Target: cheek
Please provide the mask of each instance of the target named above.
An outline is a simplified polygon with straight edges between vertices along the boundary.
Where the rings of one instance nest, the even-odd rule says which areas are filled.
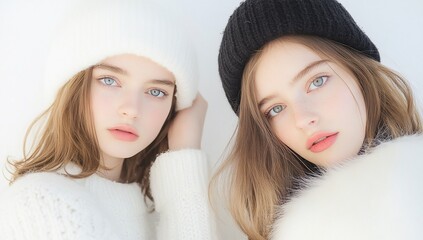
[[[153,129],[156,133],[160,130],[169,114],[171,106],[171,101],[167,101],[159,102],[152,103],[148,101],[145,101],[145,104],[142,104],[141,109],[142,107],[140,116],[145,116],[141,118],[143,118],[145,122],[145,126],[143,126],[144,128]]]
[[[366,119],[366,109],[364,101],[363,95],[358,85],[357,80],[347,73],[342,70],[339,70],[339,74],[344,81],[338,81],[338,89],[342,90],[337,92],[337,96],[333,99],[339,99],[338,104],[334,105],[339,109],[339,114],[344,114],[347,119],[354,122],[356,118],[360,119],[360,125],[365,125]],[[336,104],[335,102],[331,104]]]
[[[94,120],[98,120],[98,118],[102,115],[106,114],[111,111],[113,110],[113,108],[110,103],[114,102],[111,95],[102,93],[93,89],[91,92],[91,107],[94,119]]]
[[[291,122],[287,116],[276,117],[271,124],[273,132],[278,139],[291,148],[295,149],[295,144],[299,142],[298,137],[294,137],[296,136],[296,129],[292,122]]]
[[[336,120],[338,117],[343,116],[344,113],[351,108],[352,104],[350,94],[346,92],[335,92],[335,93],[321,100],[319,108],[320,108],[319,112],[321,120],[322,119],[328,119],[332,121],[331,119]]]
[[[334,119],[340,119],[349,125],[354,126],[361,126],[365,124],[366,118],[366,110],[364,104],[364,100],[360,91],[354,86],[350,86],[349,88],[345,86],[344,91],[340,91],[332,98],[337,100],[333,101],[328,100],[325,105],[328,113],[329,111]]]

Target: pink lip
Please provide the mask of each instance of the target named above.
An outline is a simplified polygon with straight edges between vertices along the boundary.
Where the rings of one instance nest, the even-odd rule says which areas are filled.
[[[331,146],[333,145],[337,138],[338,132],[334,133],[329,133],[321,132],[323,133],[319,133],[315,134],[307,140],[307,149],[315,153],[321,152],[327,149]],[[326,137],[325,139],[318,142],[317,141],[322,138],[323,138]]]
[[[138,139],[138,135],[135,129],[129,126],[121,125],[123,126],[119,126],[107,129],[109,130],[109,131],[116,139],[126,141],[136,141],[134,140]]]

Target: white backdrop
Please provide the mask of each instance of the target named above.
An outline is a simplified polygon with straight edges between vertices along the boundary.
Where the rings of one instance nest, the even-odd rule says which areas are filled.
[[[22,140],[29,122],[41,111],[39,102],[42,76],[45,56],[52,29],[60,15],[76,1],[64,0],[48,1],[0,0],[0,164],[5,161],[7,156],[18,157],[22,146]],[[226,100],[218,75],[217,58],[220,42],[225,25],[232,12],[239,4],[241,0],[156,0],[185,16],[194,28],[192,43],[197,47],[200,70],[200,90],[209,103],[209,108],[204,129],[203,148],[208,154],[212,167],[218,162],[236,126],[236,118]],[[403,74],[412,83],[420,102],[423,102],[423,60],[423,2],[419,0],[340,0],[380,50],[382,62]],[[217,222],[221,233],[221,239],[242,239],[242,235],[229,218],[224,216]],[[0,176],[0,190],[6,186],[6,181]]]

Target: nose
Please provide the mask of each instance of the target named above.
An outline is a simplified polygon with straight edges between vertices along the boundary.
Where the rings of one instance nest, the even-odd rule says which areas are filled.
[[[139,110],[139,99],[138,94],[134,93],[124,93],[121,97],[121,102],[118,110],[120,114],[121,115],[127,118],[135,118],[138,116]]]
[[[316,125],[317,125],[319,118],[316,109],[310,107],[310,104],[303,103],[299,103],[294,106],[292,106],[295,124],[297,128],[302,129],[304,129],[312,127]]]

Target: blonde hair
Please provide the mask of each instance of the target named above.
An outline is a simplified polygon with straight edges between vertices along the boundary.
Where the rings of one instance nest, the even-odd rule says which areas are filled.
[[[367,118],[364,146],[375,146],[377,142],[396,138],[401,136],[422,132],[422,121],[414,102],[412,91],[405,80],[396,73],[376,61],[347,47],[333,41],[316,37],[306,36],[291,36],[279,38],[268,43],[251,58],[245,67],[242,80],[238,127],[236,131],[232,149],[213,177],[210,187],[212,195],[213,188],[217,187],[219,180],[227,180],[226,196],[229,203],[230,212],[237,223],[250,239],[267,239],[270,227],[274,220],[275,207],[286,202],[295,189],[300,187],[301,179],[309,175],[319,174],[319,168],[301,157],[285,145],[273,134],[271,126],[258,108],[254,80],[256,67],[262,56],[263,51],[269,50],[272,45],[281,41],[292,41],[305,45],[324,58],[328,58],[349,70],[355,77],[362,92],[366,106]]]
[[[78,73],[69,80],[59,91],[52,105],[32,122],[26,133],[23,150],[23,159],[15,162],[8,161],[10,165],[14,168],[10,182],[11,184],[20,177],[28,173],[35,172],[39,172],[56,171],[71,162],[75,164],[81,168],[81,173],[74,175],[68,173],[69,176],[75,178],[83,178],[96,173],[99,168],[106,168],[100,165],[100,152],[97,138],[95,132],[90,104],[90,96],[91,82],[93,67],[91,67]],[[149,170],[156,157],[156,155],[168,149],[167,134],[168,129],[175,112],[175,97],[174,95],[170,112],[160,132],[154,141],[147,147],[134,156],[124,160],[120,181],[129,183],[136,182],[140,184],[144,196],[152,200],[149,181]],[[29,152],[26,151],[30,133],[36,129],[39,124],[43,125],[36,134]]]

